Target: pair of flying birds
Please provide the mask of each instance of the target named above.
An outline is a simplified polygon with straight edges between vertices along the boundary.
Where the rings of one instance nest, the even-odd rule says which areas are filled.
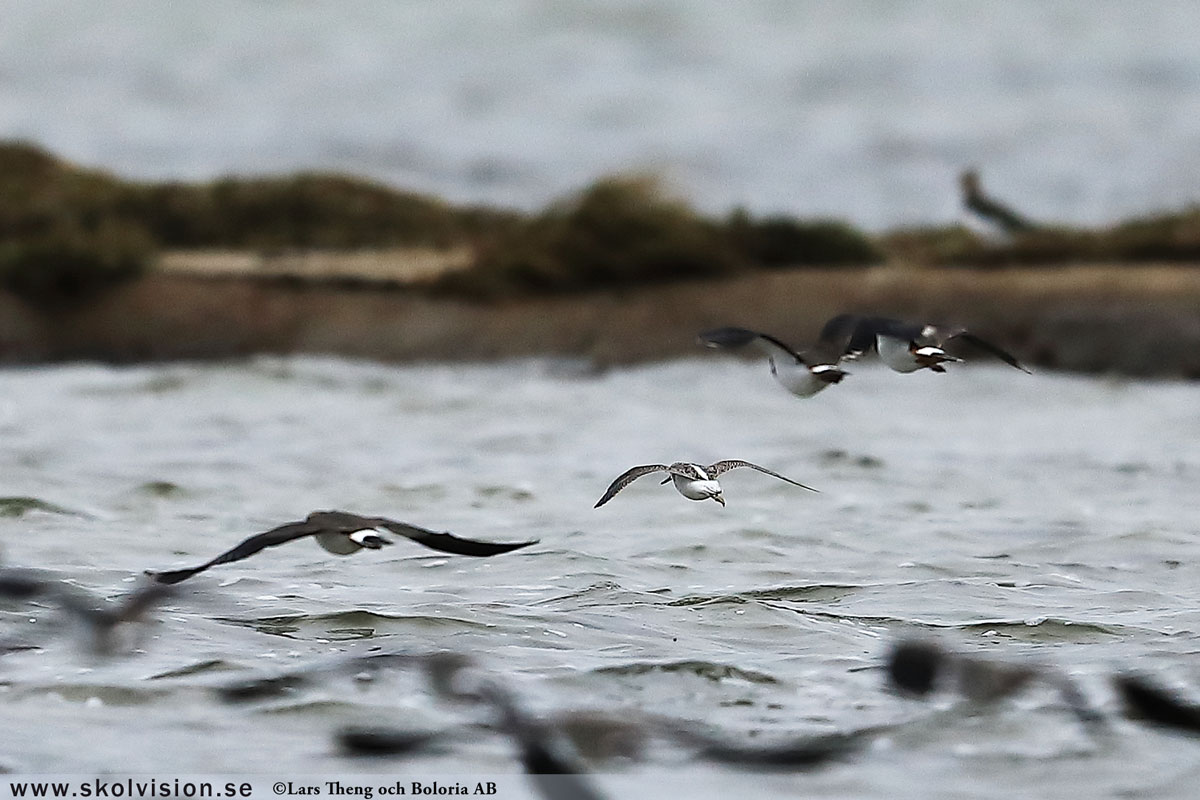
[[[708,347],[733,349],[755,344],[766,352],[772,374],[785,389],[800,397],[810,397],[830,385],[840,382],[848,374],[839,367],[843,359],[857,358],[874,348],[888,367],[903,373],[926,369],[936,372],[946,372],[943,364],[963,360],[945,351],[945,345],[952,341],[959,341],[989,353],[1018,369],[1028,372],[1010,353],[962,328],[908,322],[882,317],[839,314],[824,325],[815,345],[802,354],[769,334],[738,327],[724,327],[701,333],[698,339]],[[716,477],[734,467],[749,467],[806,489],[811,488],[763,467],[742,460],[726,460],[707,466],[687,462],[636,466],[619,476],[596,505],[601,506],[634,480],[648,474],[664,471],[669,475],[662,483],[672,482],[681,495],[693,500],[713,499],[724,506],[724,499]]]
[[[988,353],[1021,371],[1029,372],[1012,354],[961,327],[948,327],[925,323],[912,323],[889,318],[840,313],[824,325],[815,344],[802,353],[769,334],[738,327],[724,327],[700,333],[699,340],[706,346],[719,349],[734,349],[754,344],[766,353],[772,374],[785,389],[799,397],[810,397],[830,385],[838,383],[848,374],[839,367],[842,361],[856,358],[872,350],[876,351],[883,362],[894,371],[905,373],[926,369],[936,372],[945,372],[944,364],[963,361],[944,349],[952,342],[961,342]]]
[[[148,572],[159,584],[176,584],[212,567],[245,559],[265,549],[310,536],[326,551],[339,555],[348,555],[363,549],[380,549],[393,543],[387,534],[398,535],[440,552],[477,557],[493,556],[536,544],[538,540],[503,543],[486,542],[458,537],[446,532],[436,532],[385,517],[365,516],[343,511],[316,511],[302,521],[290,522],[248,538],[231,549],[197,566],[173,570]],[[727,460],[705,467],[680,462],[672,465],[647,465],[629,470],[614,482],[596,507],[606,502],[629,483],[643,475],[662,470],[670,471],[671,476],[664,483],[673,479],[679,492],[690,499],[713,499],[725,505],[716,477],[726,471],[739,467],[749,467],[806,489],[812,489],[763,467],[738,460]]]
[[[815,346],[802,355],[771,335],[733,326],[701,333],[700,341],[713,348],[736,348],[755,343],[766,351],[773,376],[792,393],[806,398],[843,379],[846,373],[839,368],[840,360],[859,356],[874,348],[886,364],[898,372],[911,372],[921,369],[944,372],[943,364],[962,360],[946,352],[943,345],[952,340],[964,341],[997,357],[1019,370],[1028,371],[1009,353],[961,328],[948,328],[927,324],[915,324],[887,318],[840,314],[825,324]],[[325,550],[340,555],[392,545],[388,534],[398,535],[440,552],[479,557],[498,555],[535,544],[537,540],[511,543],[489,543],[439,533],[387,518],[363,516],[343,511],[317,511],[302,521],[288,523],[251,537],[231,549],[196,567],[151,573],[160,584],[175,584],[216,565],[239,561],[267,548],[310,536]],[[633,481],[648,474],[667,472],[662,484],[671,483],[680,494],[691,500],[712,499],[723,506],[725,502],[717,477],[734,468],[750,468],[810,491],[816,490],[762,466],[732,458],[705,466],[688,462],[634,466],[615,479],[594,507],[602,506]]]
[[[363,549],[380,549],[393,543],[387,535],[398,535],[440,552],[477,557],[494,556],[536,544],[538,540],[502,543],[486,542],[458,537],[446,532],[436,532],[385,517],[365,516],[343,511],[319,511],[309,514],[303,521],[290,522],[248,538],[229,550],[197,566],[173,570],[148,572],[159,584],[176,584],[212,567],[245,559],[263,550],[303,538],[312,537],[326,551],[339,555],[348,555]],[[612,484],[597,506],[602,505],[637,477],[661,470],[669,471],[680,493],[692,500],[713,499],[725,505],[716,476],[736,467],[750,467],[806,489],[810,488],[765,468],[739,460],[727,460],[705,467],[693,464],[649,465],[629,470]]]

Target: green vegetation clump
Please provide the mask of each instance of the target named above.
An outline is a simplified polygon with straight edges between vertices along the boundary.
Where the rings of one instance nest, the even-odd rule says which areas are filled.
[[[831,221],[808,222],[780,216],[757,220],[741,209],[725,220],[705,217],[680,200],[667,196],[655,180],[645,177],[609,177],[596,182],[572,200],[554,205],[544,213],[508,225],[483,242],[474,269],[446,275],[433,287],[440,291],[486,297],[511,294],[580,291],[598,288],[616,288],[678,280],[731,275],[756,268],[877,263],[884,257],[865,235],[845,224]]]
[[[1193,206],[1183,211],[1142,218],[1119,223],[1106,231],[1103,237],[1103,247],[1117,259],[1137,261],[1200,261],[1200,206]]]
[[[147,229],[132,216],[120,213],[126,185],[105,173],[71,167],[38,148],[23,142],[0,146],[0,285],[36,305],[52,307],[77,303],[144,271],[154,250],[154,241]]]
[[[1035,228],[1003,240],[990,240],[980,237],[961,224],[943,227],[917,228],[890,232],[882,238],[882,246],[892,259],[913,264],[983,268],[1058,264],[1095,260],[1101,251],[1095,232],[1063,228]]]
[[[74,220],[64,221],[32,235],[0,241],[0,285],[31,303],[43,307],[72,306],[92,298],[106,289],[142,274],[153,254],[155,246],[143,227],[106,218],[90,229]]]
[[[77,168],[32,145],[17,142],[0,145],[0,285],[40,305],[75,304],[144,271],[159,249],[238,249],[267,253],[416,246],[445,247],[469,245],[476,255],[472,267],[446,275],[432,287],[443,292],[484,297],[622,287],[682,279],[731,275],[748,269],[877,262],[883,256],[866,236],[844,224],[830,221],[807,222],[779,216],[756,219],[741,210],[723,220],[702,215],[682,201],[667,196],[653,179],[633,176],[601,179],[576,196],[531,216],[503,210],[452,206],[433,198],[337,174],[306,173],[274,178],[225,178],[200,184],[125,182],[103,172]]]
[[[705,215],[663,191],[652,178],[630,176],[600,179],[574,197],[534,214],[451,205],[433,198],[342,175],[316,172],[269,178],[225,178],[200,184],[129,182],[101,171],[78,168],[29,143],[0,141],[0,286],[42,307],[72,306],[143,273],[162,249],[239,249],[264,253],[404,247],[471,248],[474,264],[442,275],[427,286],[434,291],[481,298],[626,287],[684,279],[734,275],[748,270],[871,264],[883,261],[982,268],[1096,261],[1200,261],[1200,207],[1091,230],[1038,227],[999,241],[981,239],[962,226],[900,230],[873,238],[842,222],[775,216],[755,217],[740,208],[723,219]]]
[[[1038,227],[999,241],[985,240],[961,225],[933,228],[917,228],[890,232],[882,238],[882,246],[892,259],[913,263],[943,266],[990,267],[1033,265],[1043,266],[1087,262],[1143,263],[1148,262],[1200,262],[1200,206],[1180,211],[1120,222],[1110,227],[1094,229],[1076,229],[1061,227]]]
[[[435,289],[478,296],[571,291],[659,282],[674,279],[732,274],[747,266],[715,222],[702,218],[681,202],[665,198],[654,181],[643,178],[610,178],[597,182],[572,201],[555,205],[541,214],[516,222],[496,231],[481,244],[474,268],[444,276]]]
[[[415,245],[450,246],[505,216],[502,212],[461,210],[421,194],[398,191],[372,182],[335,174],[302,173],[282,178],[223,179],[200,185],[172,183],[142,187],[135,196],[139,217],[162,246],[180,248],[234,248],[268,252],[284,250],[334,250]]]
[[[805,265],[818,266],[858,265],[876,263],[884,259],[884,254],[866,235],[846,223],[834,220],[805,221],[786,216],[771,216],[758,220],[754,219],[745,211],[739,209],[732,214],[727,223],[728,233],[736,249],[750,262],[768,268],[788,268]]]
[[[414,245],[443,246],[459,243],[508,223],[510,212],[455,207],[421,195],[397,191],[378,184],[339,175],[307,173],[282,178],[224,179],[202,184],[125,182],[103,172],[78,168],[27,142],[0,143],[0,285],[34,304],[46,307],[73,306],[144,272],[161,248],[249,249],[265,253],[286,250],[340,250]]]

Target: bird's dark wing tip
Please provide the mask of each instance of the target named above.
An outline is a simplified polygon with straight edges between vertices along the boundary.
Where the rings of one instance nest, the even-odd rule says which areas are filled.
[[[521,542],[489,542],[463,538],[447,533],[436,533],[402,523],[386,521],[384,527],[432,549],[453,554],[480,557],[494,556],[536,544],[540,540],[529,540]]]
[[[454,554],[477,557],[488,557],[509,552],[536,544],[537,540],[511,543],[486,542],[459,538],[454,544],[454,549],[442,548]]]
[[[521,542],[507,543],[476,542],[477,545],[482,545],[484,549],[488,549],[491,551],[482,555],[489,555],[509,552],[520,549],[540,543],[540,539],[534,539]]]
[[[145,570],[143,573],[153,579],[156,583],[170,585],[178,583],[194,575],[199,570],[190,569],[186,569],[167,571],[161,571]]]

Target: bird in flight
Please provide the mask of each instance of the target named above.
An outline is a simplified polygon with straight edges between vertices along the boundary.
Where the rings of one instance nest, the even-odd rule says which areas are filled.
[[[382,517],[365,516],[343,511],[316,511],[302,521],[291,522],[250,537],[233,548],[196,567],[164,571],[147,571],[157,582],[167,584],[178,583],[214,566],[248,558],[264,549],[312,535],[323,549],[338,555],[348,555],[362,549],[378,549],[394,543],[383,534],[391,533],[407,538],[432,549],[453,554],[481,557],[492,556],[536,544],[537,540],[512,543],[492,543],[460,538],[447,533],[434,532],[416,526]]]
[[[874,348],[883,362],[893,370],[904,373],[926,368],[936,372],[945,372],[944,363],[963,361],[945,350],[945,344],[952,342],[962,342],[984,351],[1023,372],[1030,373],[1012,354],[961,327],[948,327],[925,323],[912,323],[890,318],[849,314],[839,314],[827,322],[821,337],[845,337],[844,356],[854,358]]]
[[[772,335],[740,327],[723,327],[699,333],[698,340],[707,347],[719,349],[736,349],[752,344],[760,348],[767,356],[771,372],[777,382],[794,395],[809,398],[829,386],[840,382],[848,374],[841,369],[839,364],[851,331],[844,332],[832,329],[824,331],[814,347],[802,354]]]
[[[771,470],[742,460],[722,460],[708,466],[687,462],[676,462],[668,466],[661,464],[635,466],[615,479],[594,507],[598,508],[606,503],[624,488],[638,478],[652,473],[665,471],[669,475],[661,484],[673,482],[677,491],[685,497],[692,500],[713,499],[724,507],[725,501],[717,477],[732,469],[744,467],[753,469],[810,491],[818,491]]]
[[[0,598],[15,600],[47,600],[57,605],[81,626],[87,637],[91,650],[99,654],[109,654],[117,648],[117,631],[127,623],[137,623],[145,620],[152,609],[171,596],[176,591],[166,586],[151,584],[133,589],[114,604],[108,604],[102,599],[49,573],[34,570],[6,567],[0,569]]]

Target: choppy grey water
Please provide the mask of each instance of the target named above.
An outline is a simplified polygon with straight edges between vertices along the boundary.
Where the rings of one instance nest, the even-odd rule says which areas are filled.
[[[1134,666],[1166,680],[1195,683],[1200,573],[1196,536],[1200,385],[1114,381],[968,366],[946,375],[900,375],[863,363],[845,383],[805,402],[775,387],[763,365],[713,357],[592,374],[571,363],[534,361],[487,365],[390,366],[311,358],[129,368],[66,366],[0,372],[1,494],[35,498],[58,510],[19,510],[9,501],[0,525],[5,564],[45,568],[109,598],[124,592],[144,569],[183,566],[210,557],[249,534],[328,506],[386,515],[480,539],[541,538],[537,547],[486,560],[442,556],[409,543],[340,559],[303,540],[196,577],[159,613],[131,654],[105,659],[87,655],[47,606],[4,604],[1,636],[38,646],[0,658],[0,703],[5,721],[0,766],[20,772],[448,773],[517,770],[508,744],[481,736],[405,761],[341,757],[330,736],[346,723],[449,726],[462,718],[400,675],[365,683],[337,675],[276,699],[243,706],[220,704],[209,690],[225,682],[370,649],[464,651],[504,675],[538,712],[591,709],[692,719],[739,737],[770,737],[912,722],[850,760],[801,775],[770,775],[676,760],[593,764],[630,797],[652,797],[665,780],[693,784],[695,796],[960,797],[1189,795],[1200,767],[1197,743],[1117,721],[1109,735],[1092,737],[1051,694],[1037,691],[988,711],[962,712],[891,695],[876,668],[892,640],[908,632],[932,634],[954,649],[1057,664],[1080,677],[1096,704],[1113,708],[1103,675]],[[815,495],[744,469],[724,476],[728,507],[688,501],[647,477],[598,510],[593,504],[613,477],[634,463],[751,459],[821,489]]]
[[[834,215],[868,226],[953,220],[957,207],[956,174],[977,164],[993,191],[1040,219],[1087,224],[1194,202],[1200,165],[1200,5],[1182,0],[963,4],[952,0],[742,0],[586,0],[442,0],[433,4],[361,0],[348,3],[252,2],[161,3],[156,0],[0,0],[0,135],[32,137],[69,157],[139,176],[176,178],[321,167],[345,169],[458,200],[538,206],[605,173],[643,169],[662,173],[692,200],[714,211],[742,203],[755,210]]]

